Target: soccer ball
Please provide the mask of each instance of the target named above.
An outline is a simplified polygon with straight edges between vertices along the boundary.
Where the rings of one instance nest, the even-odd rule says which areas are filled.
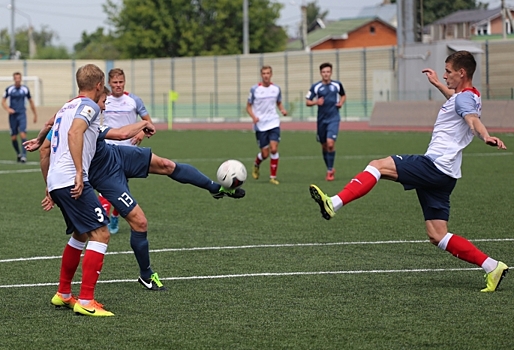
[[[247,176],[247,171],[244,165],[240,161],[236,160],[227,160],[220,165],[217,172],[217,178],[219,183],[224,187],[230,189],[234,189],[239,187],[243,185],[246,180]]]

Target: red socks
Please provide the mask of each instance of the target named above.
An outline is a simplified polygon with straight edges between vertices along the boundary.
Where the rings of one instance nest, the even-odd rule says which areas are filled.
[[[272,178],[276,178],[277,170],[278,168],[279,158],[273,159],[272,157],[270,160],[270,177]]]
[[[105,211],[106,211],[107,215],[109,215],[111,208],[111,203],[106,199],[103,196],[99,195],[98,197],[101,204]]]
[[[65,294],[71,294],[71,283],[74,275],[80,262],[81,255],[82,249],[75,248],[68,244],[67,244],[62,255],[61,268],[59,282],[58,292]]]
[[[460,236],[453,234],[447,243],[446,250],[456,257],[467,262],[474,264],[481,267],[484,262],[488,256],[482,252],[468,240]]]
[[[365,171],[356,175],[344,188],[338,195],[341,199],[344,205],[346,205],[352,201],[361,197],[368,193],[378,182],[377,178],[371,172]]]
[[[84,300],[94,300],[94,291],[103,265],[104,257],[107,248],[107,244],[89,241],[82,264],[82,281],[80,290],[79,299]]]

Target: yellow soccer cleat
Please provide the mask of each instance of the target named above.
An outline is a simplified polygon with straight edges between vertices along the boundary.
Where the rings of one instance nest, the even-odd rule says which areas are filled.
[[[329,220],[336,215],[333,206],[331,198],[321,191],[320,188],[313,184],[310,184],[310,193],[312,198],[317,202],[320,207],[321,213],[324,219]]]
[[[76,297],[72,295],[68,298],[63,298],[61,293],[57,292],[53,297],[51,300],[51,304],[55,306],[56,308],[60,308],[65,307],[73,310],[74,308],[75,303],[77,302]]]
[[[279,185],[280,182],[275,178],[270,178],[269,182],[274,185]]]
[[[258,166],[254,164],[253,167],[252,173],[252,177],[255,179],[258,179],[260,174],[259,169],[260,171],[259,166]]]
[[[506,264],[500,261],[499,261],[497,266],[492,272],[485,274],[486,288],[482,289],[481,292],[492,292],[496,291],[500,284],[500,283],[507,273],[509,268]]]
[[[89,304],[85,305],[81,305],[77,300],[73,309],[75,313],[75,314],[80,315],[92,316],[101,317],[110,316],[114,316],[114,314],[113,313],[108,311],[103,308],[103,305],[94,300],[92,300]]]

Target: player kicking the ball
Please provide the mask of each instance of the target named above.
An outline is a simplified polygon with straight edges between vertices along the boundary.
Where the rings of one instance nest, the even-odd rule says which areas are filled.
[[[156,273],[151,269],[147,233],[147,220],[144,213],[129,191],[127,178],[146,178],[149,173],[168,176],[172,179],[181,183],[190,184],[208,190],[215,199],[220,199],[226,196],[237,199],[245,197],[245,191],[240,188],[233,190],[226,189],[211,180],[191,165],[182,163],[177,163],[153,154],[149,148],[110,145],[105,142],[107,138],[117,140],[128,139],[138,134],[142,131],[146,131],[148,136],[152,135],[154,131],[153,125],[147,121],[142,121],[116,129],[112,129],[106,126],[100,128],[94,157],[91,163],[89,181],[93,188],[102,193],[113,205],[127,221],[131,228],[131,235],[130,242],[140,269],[139,283],[147,289],[155,291],[162,291],[166,290]],[[40,151],[43,173],[50,150],[48,138],[52,136],[50,131],[44,141]],[[46,131],[42,130],[39,137],[25,143],[26,150],[32,151],[37,150]],[[54,204],[47,196],[42,203],[45,210],[50,210]],[[98,101],[101,109],[105,100],[105,95]],[[54,121],[49,121],[46,126],[47,130]]]
[[[481,106],[480,93],[472,86],[472,77],[476,67],[476,62],[472,54],[466,51],[459,51],[447,56],[444,76],[447,86],[441,83],[432,69],[423,70],[430,82],[440,90],[448,99],[439,112],[428,149],[424,155],[396,155],[370,162],[363,172],[357,175],[335,196],[329,197],[314,185],[310,186],[311,197],[320,205],[322,216],[327,220],[331,219],[339,209],[369,192],[381,178],[401,183],[406,190],[415,189],[425,218],[426,229],[430,242],[462,260],[481,267],[485,270],[486,287],[481,292],[495,292],[509,269],[505,263],[492,259],[463,237],[448,232],[448,224],[450,205],[450,195],[461,175],[462,151],[476,136],[488,145],[503,149],[507,148],[499,138],[491,136],[480,120]]]

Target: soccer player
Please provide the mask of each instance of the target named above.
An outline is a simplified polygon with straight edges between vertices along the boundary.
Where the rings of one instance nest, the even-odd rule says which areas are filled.
[[[320,65],[320,72],[322,80],[312,85],[306,96],[306,106],[310,107],[318,105],[317,120],[317,141],[321,143],[323,158],[327,169],[326,180],[332,182],[335,178],[335,171],[334,166],[336,150],[335,145],[339,130],[340,118],[339,110],[346,101],[346,95],[342,83],[331,79],[332,73],[332,64],[328,63],[324,63]]]
[[[507,265],[488,256],[463,237],[448,232],[448,223],[450,207],[450,195],[461,175],[462,151],[476,136],[489,145],[502,149],[506,149],[503,141],[490,135],[480,119],[481,109],[481,100],[479,91],[472,84],[472,78],[476,68],[476,62],[472,54],[466,51],[459,51],[447,56],[444,77],[447,87],[441,86],[434,71],[427,69],[423,70],[427,75],[429,81],[440,90],[448,99],[441,108],[435,123],[430,143],[425,155],[397,155],[371,161],[364,171],[356,175],[337,195],[329,197],[315,185],[310,186],[311,197],[319,204],[323,218],[330,220],[337,210],[366,194],[374,187],[380,178],[398,182],[403,185],[405,190],[415,189],[424,215],[427,233],[431,243],[465,261],[483,268],[485,272],[486,286],[481,292],[494,292],[507,272]]]
[[[287,115],[287,110],[283,107],[280,87],[271,82],[272,72],[271,66],[263,66],[261,69],[261,83],[252,86],[249,95],[246,109],[253,121],[258,146],[260,150],[255,159],[252,173],[253,179],[258,179],[260,174],[260,164],[270,156],[270,183],[276,185],[280,182],[276,179],[279,160],[278,145],[280,141],[280,121],[276,108],[277,106],[283,116]]]
[[[16,71],[13,75],[14,84],[7,87],[2,99],[2,106],[9,114],[9,121],[12,145],[17,155],[17,161],[24,163],[26,162],[26,152],[24,148],[20,151],[20,150],[17,138],[19,133],[22,143],[26,141],[26,135],[27,119],[26,115],[25,98],[29,101],[30,106],[33,113],[33,122],[37,123],[37,112],[28,87],[22,84],[22,74]],[[7,98],[9,98],[9,107],[7,104]]]
[[[105,124],[113,128],[119,128],[130,124],[137,123],[139,114],[141,119],[151,123],[151,118],[142,100],[134,94],[125,91],[125,75],[123,70],[119,68],[114,68],[109,71],[108,76],[109,76],[108,83],[111,89],[111,94],[107,97],[106,108],[104,113],[105,119]],[[105,140],[109,143],[120,145],[138,146],[143,140],[145,133],[141,132],[132,138],[127,140]],[[116,234],[119,230],[119,212],[114,207],[110,220],[109,230],[111,234]],[[109,214],[111,210],[111,203],[100,194],[100,200],[105,210]]]
[[[169,176],[173,180],[187,184],[191,184],[209,191],[215,199],[220,199],[226,196],[237,199],[245,196],[244,189],[229,190],[212,181],[206,176],[189,164],[178,163],[159,157],[151,152],[150,148],[144,148],[125,146],[115,146],[105,143],[105,139],[123,140],[129,139],[143,131],[151,135],[155,130],[152,124],[147,121],[142,121],[127,125],[121,128],[113,129],[107,126],[100,127],[96,151],[90,166],[89,181],[93,188],[102,193],[105,199],[109,201],[127,221],[131,227],[131,235],[130,242],[140,269],[139,283],[147,289],[154,291],[166,291],[156,272],[151,269],[147,233],[147,220],[144,213],[129,191],[127,178],[146,178],[149,173]],[[41,163],[44,164],[50,152],[50,131],[40,150]],[[42,141],[36,138],[25,143],[26,148],[31,151],[37,150]],[[53,203],[47,199],[43,203],[44,210],[49,210],[53,207]],[[101,97],[98,105],[103,108],[103,102]],[[47,124],[51,125],[53,123],[51,119]],[[40,135],[44,135],[44,129]]]
[[[71,235],[62,255],[61,267],[58,290],[51,300],[52,304],[72,308],[78,314],[90,316],[113,316],[114,314],[104,309],[102,304],[95,301],[94,296],[95,287],[102,267],[109,240],[108,221],[106,214],[88,181],[88,169],[95,152],[98,133],[100,108],[97,104],[104,90],[104,72],[92,63],[79,68],[76,74],[79,96],[66,103],[56,114],[53,129],[49,167],[45,180],[47,184],[47,195],[59,206],[67,226],[66,233]],[[82,263],[82,280],[78,301],[71,295],[71,283],[79,264],[84,246],[86,249]]]

